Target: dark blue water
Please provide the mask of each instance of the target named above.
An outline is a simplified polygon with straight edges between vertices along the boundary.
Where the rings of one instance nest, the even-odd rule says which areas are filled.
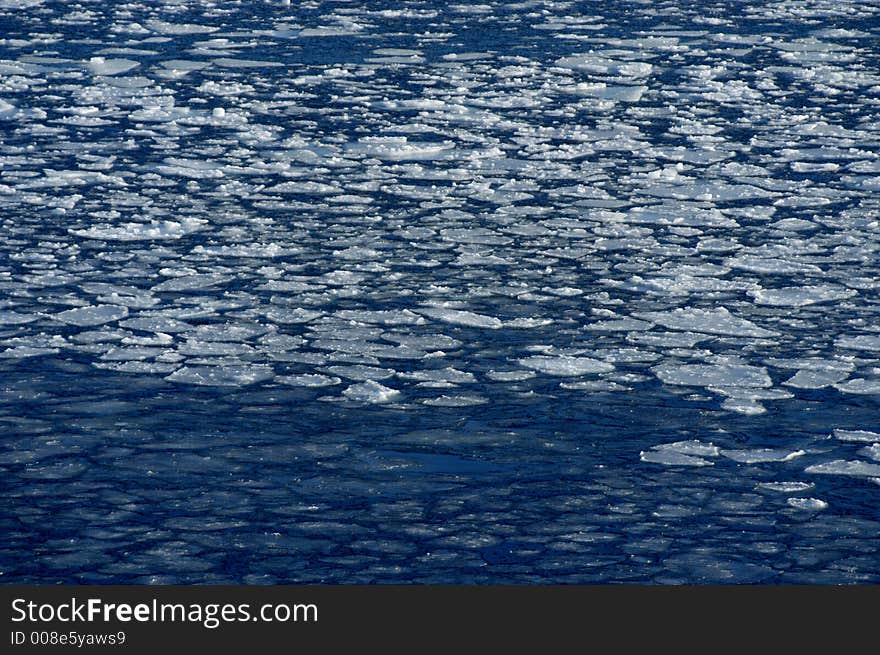
[[[880,169],[878,7],[862,2],[627,3],[579,2],[466,3],[76,3],[0,0],[0,533],[0,580],[9,582],[128,583],[852,583],[880,581],[879,328]]]

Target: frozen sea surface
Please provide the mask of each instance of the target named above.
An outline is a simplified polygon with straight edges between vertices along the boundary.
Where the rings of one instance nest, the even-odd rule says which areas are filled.
[[[0,533],[0,580],[7,582],[195,583],[404,582],[880,583],[880,4],[850,0],[775,0],[738,2],[361,2],[129,2],[0,0]]]

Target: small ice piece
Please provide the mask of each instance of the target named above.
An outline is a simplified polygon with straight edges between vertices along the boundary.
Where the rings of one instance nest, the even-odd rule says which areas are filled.
[[[235,342],[242,341],[266,334],[270,329],[264,325],[257,323],[213,323],[196,326],[192,334],[187,334],[186,337],[194,340],[211,341],[222,341]]]
[[[629,78],[644,78],[651,74],[653,67],[651,63],[636,61],[622,61],[614,59],[610,55],[617,54],[613,51],[581,53],[569,55],[556,60],[556,65],[562,67],[593,74],[608,75]]]
[[[415,349],[419,349],[428,351],[435,350],[448,350],[457,348],[462,345],[461,341],[442,334],[428,334],[418,335],[410,333],[408,334],[403,334],[395,332],[382,333],[382,339]],[[420,316],[419,320],[423,321]]]
[[[469,396],[459,395],[453,396],[441,395],[439,397],[423,401],[423,404],[431,406],[448,407],[462,407],[486,404],[489,401],[479,396]]]
[[[98,225],[83,229],[70,229],[70,233],[80,237],[98,240],[127,242],[134,241],[169,240],[175,240],[200,230],[207,224],[206,220],[190,217],[186,217],[176,221],[157,221],[146,223],[129,222],[113,226],[105,225]]]
[[[409,373],[401,373],[399,377],[425,382],[441,382],[455,384],[462,384],[473,383],[477,381],[473,374],[469,372],[456,369],[451,367],[440,369],[435,369],[416,371]]]
[[[726,410],[746,415],[756,415],[766,413],[766,408],[754,399],[737,397],[733,397],[725,399],[720,406]]]
[[[13,115],[17,109],[16,106],[0,98],[0,119],[7,118]]]
[[[405,310],[340,310],[334,313],[334,316],[347,320],[386,325],[415,325],[425,323],[424,319],[416,313],[403,309]]]
[[[781,449],[755,449],[753,450],[720,450],[721,455],[729,459],[742,463],[751,464],[769,462],[782,462],[789,461],[807,454],[802,450],[793,451]]]
[[[343,391],[343,395],[352,400],[365,403],[380,404],[389,402],[400,396],[400,391],[387,387],[373,380],[368,380],[364,382],[351,385]]]
[[[818,285],[814,286],[791,287],[770,289],[759,289],[747,292],[754,298],[756,303],[761,305],[799,307],[838,300],[848,299],[856,295],[857,291],[834,285]]]
[[[269,353],[283,353],[297,348],[302,345],[305,341],[302,337],[288,334],[279,334],[275,332],[272,332],[260,338],[259,343],[260,349]]]
[[[808,490],[814,487],[814,483],[799,482],[793,481],[785,481],[781,482],[774,482],[760,483],[756,486],[759,488],[782,493],[796,493]]]
[[[356,143],[348,144],[346,149],[350,152],[371,156],[382,160],[393,161],[431,160],[448,157],[455,144],[451,142],[409,142],[407,137],[389,136],[387,137],[364,137]]]
[[[317,374],[300,374],[302,375],[282,376],[275,377],[276,382],[293,386],[299,386],[304,387],[317,388],[336,385],[341,383],[341,379],[337,377],[333,377]]]
[[[355,364],[357,365],[341,365],[331,366],[327,368],[327,372],[331,373],[336,376],[358,381],[371,381],[387,379],[396,375],[396,371],[392,369],[387,369],[371,366]]]
[[[678,466],[713,466],[712,462],[703,457],[715,457],[720,453],[720,449],[712,443],[704,443],[697,440],[689,440],[660,444],[655,446],[649,451],[641,451],[640,456],[641,461],[665,465]]]
[[[206,289],[221,283],[227,282],[232,278],[216,273],[207,273],[203,274],[195,274],[173,277],[158,284],[152,287],[151,291],[159,292],[174,291],[188,291]]]
[[[787,504],[795,509],[807,511],[817,511],[822,510],[828,507],[828,503],[820,499],[814,498],[787,498]]]
[[[658,311],[635,314],[639,318],[656,323],[670,329],[731,336],[762,338],[778,336],[778,333],[760,327],[749,320],[733,315],[724,306],[712,309],[683,308],[662,312]]]
[[[845,348],[855,350],[880,351],[880,334],[872,335],[841,336],[836,339],[835,346],[839,348]]]
[[[126,72],[140,66],[139,62],[127,59],[106,59],[105,57],[95,56],[89,59],[85,65],[87,69],[95,75],[110,76]]]
[[[880,465],[858,460],[834,460],[834,461],[813,465],[806,468],[805,472],[809,473],[863,477],[880,477]]]
[[[880,394],[880,379],[874,379],[856,378],[840,384],[835,384],[834,387],[843,393],[862,394]]]
[[[132,361],[112,362],[93,362],[92,365],[96,368],[126,373],[148,374],[153,375],[160,374],[165,375],[177,369],[179,365],[175,364],[152,362],[137,360]]]
[[[493,369],[486,373],[486,377],[494,381],[505,382],[518,382],[534,378],[536,375],[533,371],[529,370],[498,371]]]
[[[834,369],[827,369],[825,370],[801,370],[782,384],[791,387],[805,389],[819,389],[827,387],[845,380],[850,374],[850,370]]]
[[[615,368],[612,364],[591,358],[563,355],[559,356],[541,355],[535,355],[518,360],[522,366],[550,375],[563,376],[578,376],[587,374],[609,372]]]
[[[415,311],[430,318],[433,318],[447,323],[471,327],[476,327],[492,329],[498,329],[503,326],[503,322],[496,317],[489,316],[468,311],[445,308],[418,308]]]
[[[190,331],[195,329],[195,326],[168,316],[155,315],[157,316],[140,316],[120,322],[119,326],[127,329],[147,332],[172,334]]]
[[[641,345],[646,345],[650,346],[690,348],[700,342],[712,338],[705,334],[699,334],[691,332],[635,332],[627,335],[627,341]],[[586,329],[590,329],[589,325]]]
[[[738,255],[727,260],[725,264],[732,267],[754,273],[772,275],[823,274],[822,269],[814,265],[794,261],[790,259],[749,256],[742,256]]]
[[[841,441],[862,442],[873,442],[880,443],[880,433],[863,430],[852,430],[834,429],[833,433],[834,437]]]
[[[629,317],[623,317],[623,318],[604,320],[591,323],[585,328],[592,331],[623,332],[650,330],[654,325],[653,323]]]
[[[254,349],[243,343],[234,343],[219,341],[210,341],[188,340],[186,342],[179,345],[177,349],[182,355],[193,356],[224,356],[247,355],[254,353]]]
[[[26,346],[18,346],[0,351],[0,358],[5,359],[18,359],[57,354],[61,351],[57,348],[50,348]]]
[[[880,461],[880,443],[876,443],[869,446],[865,447],[859,450],[857,454],[868,457],[876,461]]]
[[[670,466],[714,466],[713,462],[701,458],[673,451],[641,451],[640,458],[642,462],[652,463]]]
[[[553,323],[553,319],[545,318],[535,318],[526,317],[522,318],[512,319],[505,322],[503,327],[527,329],[549,325]]]
[[[205,34],[217,31],[219,28],[213,26],[185,23],[176,23],[168,22],[157,19],[151,19],[145,22],[146,27],[155,32],[165,35],[178,35]]]
[[[722,451],[712,443],[705,443],[698,440],[687,440],[685,441],[672,442],[657,445],[651,448],[657,451],[672,451],[693,456],[708,457],[718,456]]]
[[[225,386],[236,387],[252,384],[273,378],[275,373],[271,367],[263,365],[238,365],[234,366],[185,366],[165,378],[166,381],[204,386]]]
[[[285,324],[293,324],[306,323],[322,316],[322,312],[296,307],[298,308],[275,308],[271,309],[266,312],[266,318],[274,323]]]
[[[794,394],[786,390],[771,388],[745,387],[715,386],[711,386],[707,389],[712,392],[732,399],[753,400],[773,400],[788,399],[794,397]]]
[[[662,364],[652,369],[659,379],[666,384],[685,386],[748,387],[754,387],[763,388],[771,386],[772,382],[768,375],[766,368],[739,364],[687,364],[683,365],[669,364]]]
[[[21,325],[33,322],[38,318],[38,315],[32,314],[24,314],[10,310],[0,310],[0,326]]]
[[[129,346],[127,347],[112,347],[104,354],[99,359],[107,361],[139,361],[154,358],[159,356],[167,351],[161,348],[137,346]]]
[[[559,387],[564,389],[597,392],[608,392],[629,390],[629,388],[610,380],[582,380],[574,382],[561,382]]]
[[[68,324],[74,325],[80,327],[90,327],[112,322],[127,317],[129,313],[128,307],[113,305],[98,305],[94,306],[81,307],[64,311],[54,315],[54,318]]]

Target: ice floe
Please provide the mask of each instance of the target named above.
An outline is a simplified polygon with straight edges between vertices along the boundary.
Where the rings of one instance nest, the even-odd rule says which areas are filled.
[[[609,372],[614,369],[614,365],[606,362],[588,357],[568,356],[535,355],[518,360],[525,367],[548,375],[561,376],[578,376],[588,374]]]
[[[387,387],[374,380],[367,380],[367,381],[351,385],[342,392],[345,397],[351,400],[359,402],[379,404],[391,402],[396,399],[401,395],[399,390]]]
[[[96,305],[92,306],[80,307],[64,311],[54,315],[54,318],[68,324],[80,327],[91,327],[117,321],[126,317],[130,314],[127,307],[115,305]]]
[[[658,378],[666,384],[693,386],[734,387],[770,387],[772,382],[765,368],[738,364],[663,364],[652,369]]]

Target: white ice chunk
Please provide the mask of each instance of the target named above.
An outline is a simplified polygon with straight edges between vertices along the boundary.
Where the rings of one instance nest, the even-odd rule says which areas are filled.
[[[541,327],[554,323],[553,319],[545,318],[523,317],[521,318],[513,319],[503,322],[504,327],[524,329],[528,329],[537,327]]]
[[[489,316],[468,311],[445,308],[418,308],[415,311],[423,315],[451,324],[492,329],[498,329],[503,326],[503,322],[496,317]]]
[[[9,310],[0,310],[0,326],[19,325],[27,324],[37,320],[38,315],[34,314],[25,314]]]
[[[424,382],[445,382],[455,384],[462,384],[473,383],[477,381],[473,374],[469,372],[456,369],[451,367],[446,368],[416,371],[400,374],[401,378],[417,380]]]
[[[232,343],[221,341],[207,341],[189,340],[184,343],[179,345],[177,349],[182,355],[193,356],[228,356],[253,354],[254,349],[246,344],[238,343]]]
[[[880,334],[872,334],[870,335],[842,336],[837,338],[835,342],[835,347],[857,350],[876,351],[880,351]]]
[[[595,74],[603,74],[629,78],[644,78],[651,74],[653,67],[650,63],[635,61],[620,61],[611,57],[614,51],[593,53],[575,54],[560,58],[555,62],[557,66]]]
[[[18,359],[57,354],[61,351],[57,348],[50,348],[26,346],[18,346],[0,351],[0,358],[7,359]]]
[[[81,327],[89,327],[103,324],[119,320],[128,316],[129,312],[128,307],[113,305],[98,305],[94,306],[81,307],[64,311],[54,315],[54,318],[63,322]]]
[[[279,376],[275,378],[277,382],[293,386],[316,388],[336,385],[340,383],[341,379],[337,377],[333,377],[317,374],[300,374],[302,375],[284,376]]]
[[[518,360],[522,366],[550,375],[563,376],[576,376],[595,373],[601,373],[613,370],[614,366],[610,363],[586,357],[571,356],[563,355],[559,356],[541,355],[535,355]]]
[[[834,285],[817,285],[813,286],[793,287],[770,289],[758,289],[749,292],[757,304],[764,305],[798,307],[851,298],[857,294],[856,290]]]
[[[748,320],[731,314],[724,306],[712,309],[682,308],[664,312],[656,311],[635,314],[640,318],[659,324],[670,329],[722,335],[763,338],[778,336],[778,333],[760,327]]]
[[[137,317],[120,322],[120,327],[148,332],[161,333],[167,333],[171,334],[189,331],[195,329],[193,325],[167,316],[137,316]]]
[[[731,411],[746,415],[758,415],[766,412],[766,408],[754,399],[750,398],[739,398],[735,397],[726,399],[721,403],[722,408]]]
[[[833,386],[843,393],[860,394],[880,394],[880,379],[874,379],[856,378],[844,383],[836,384]]]
[[[106,225],[99,225],[83,229],[74,229],[68,230],[74,235],[86,238],[111,241],[139,241],[173,239],[177,239],[200,230],[207,224],[206,220],[195,218],[187,217],[176,221],[157,221],[146,223],[140,223],[130,222],[112,226]]]
[[[234,387],[247,385],[274,378],[274,372],[271,367],[263,365],[236,365],[234,366],[185,366],[165,378],[166,380],[179,383],[206,386],[230,386]]]
[[[450,142],[411,142],[405,137],[388,136],[390,137],[364,137],[356,143],[347,144],[347,150],[352,153],[367,155],[389,161],[407,161],[441,159],[449,156],[454,143]]]
[[[334,315],[347,320],[352,320],[369,323],[392,325],[413,325],[425,323],[424,319],[417,314],[405,309],[403,310],[343,310],[337,311]]]
[[[371,366],[355,364],[356,365],[340,365],[328,367],[326,371],[336,376],[358,381],[371,381],[387,379],[396,375],[396,371],[392,369],[387,369]]]
[[[814,483],[790,481],[791,482],[774,482],[760,483],[756,486],[760,488],[783,493],[796,493],[808,490],[814,487]]]
[[[858,460],[834,460],[834,461],[813,465],[806,468],[805,472],[809,473],[863,477],[880,477],[880,464],[875,464]]]
[[[536,375],[533,371],[529,370],[499,371],[495,370],[491,370],[486,373],[486,377],[494,381],[505,382],[518,382],[534,378]]]
[[[768,462],[785,462],[807,454],[802,450],[793,451],[782,449],[756,449],[754,450],[721,450],[721,455],[727,458],[738,462],[750,464]]]
[[[641,461],[651,463],[670,466],[714,466],[713,462],[702,458],[673,451],[659,451],[653,450],[651,451],[642,451],[640,454]]]
[[[728,266],[754,273],[780,275],[815,274],[821,274],[822,270],[817,266],[788,259],[742,255],[738,255],[729,259],[724,263]]]
[[[880,461],[880,443],[876,443],[869,446],[865,447],[859,450],[857,454],[868,457],[876,461]]]
[[[265,334],[270,331],[270,328],[262,324],[256,323],[212,323],[210,324],[200,325],[195,328],[193,334],[186,335],[189,339],[208,341],[212,341],[235,342],[242,341]]]
[[[293,324],[306,323],[322,316],[322,312],[295,307],[297,308],[277,308],[266,311],[266,318],[274,323],[285,324]]]
[[[151,19],[146,22],[146,27],[155,32],[166,35],[175,35],[204,34],[217,31],[220,28],[212,26],[186,23],[176,23],[168,22],[157,19]]]
[[[718,447],[711,443],[707,443],[696,440],[686,440],[684,441],[673,442],[656,445],[652,449],[658,451],[670,451],[688,455],[704,457],[714,457],[719,455],[721,451]]]
[[[85,64],[87,69],[95,75],[108,76],[115,75],[126,72],[140,66],[139,62],[127,59],[107,59],[103,57],[96,56],[90,58]]]
[[[170,291],[185,291],[205,289],[230,280],[230,277],[215,273],[206,273],[204,274],[197,274],[185,275],[171,278],[152,287],[151,291],[159,292]]]
[[[387,387],[373,380],[369,380],[364,382],[351,385],[343,391],[343,395],[352,400],[360,402],[378,404],[390,402],[400,396],[400,392],[395,389]]]
[[[880,443],[880,433],[863,430],[852,430],[834,429],[834,437],[841,441],[864,442],[873,442]]]
[[[784,385],[804,389],[818,389],[827,387],[846,379],[849,375],[850,371],[844,369],[806,370],[799,370],[794,376],[783,383]]]
[[[757,387],[761,388],[771,386],[772,382],[765,368],[739,364],[687,364],[683,365],[669,364],[662,364],[652,369],[659,379],[667,384],[687,386],[748,387]]]
[[[820,499],[814,498],[787,498],[787,504],[795,509],[807,511],[817,511],[822,510],[828,507],[828,503]]]
[[[462,395],[452,396],[442,395],[436,398],[424,400],[423,404],[431,406],[446,407],[462,407],[486,404],[488,400],[478,396],[466,396]]]
[[[0,98],[0,120],[8,119],[12,119],[15,115],[17,110],[16,106]]]

